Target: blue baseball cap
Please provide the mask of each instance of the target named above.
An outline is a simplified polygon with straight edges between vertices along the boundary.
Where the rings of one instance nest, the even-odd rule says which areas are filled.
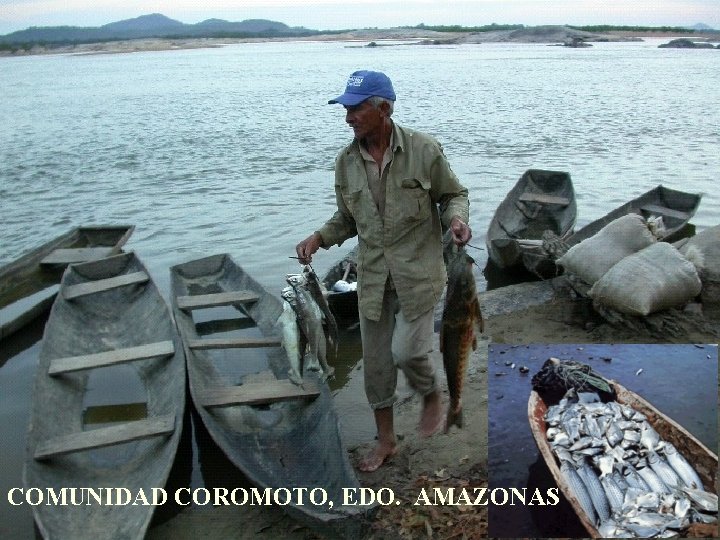
[[[374,71],[360,70],[351,74],[347,82],[346,88],[344,93],[336,98],[329,100],[328,104],[334,104],[338,103],[347,106],[354,106],[361,103],[370,97],[377,96],[393,101],[397,99],[391,81],[384,73]]]

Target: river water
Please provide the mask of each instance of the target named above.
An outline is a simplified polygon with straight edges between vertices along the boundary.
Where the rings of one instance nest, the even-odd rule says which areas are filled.
[[[136,229],[126,247],[138,252],[165,295],[169,289],[168,266],[208,254],[228,252],[270,290],[281,290],[285,274],[298,269],[291,257],[295,245],[334,212],[333,164],[336,153],[351,138],[341,107],[325,104],[342,91],[347,75],[357,69],[381,69],[392,77],[398,98],[394,120],[438,137],[454,170],[470,191],[473,245],[484,245],[484,235],[495,208],[525,170],[535,168],[566,170],[572,175],[578,199],[578,225],[583,225],[658,184],[706,194],[693,222],[699,230],[720,223],[720,196],[714,188],[720,164],[720,54],[713,50],[657,49],[658,39],[639,43],[599,44],[585,49],[519,44],[500,44],[356,48],[344,43],[312,42],[233,44],[221,48],[125,54],[36,56],[0,59],[0,114],[3,124],[0,134],[0,265],[79,224],[135,223]],[[0,365],[0,419],[8,434],[3,444],[0,488],[19,485],[30,390],[38,345],[28,337],[25,349],[3,350]],[[349,369],[344,388],[337,390],[350,419],[349,445],[367,439],[373,430],[356,371]],[[1,536],[27,536],[32,528],[3,503],[0,507]],[[313,266],[321,275],[354,244],[317,254]],[[357,335],[348,337],[348,364],[358,361]],[[482,268],[486,253],[474,255]]]

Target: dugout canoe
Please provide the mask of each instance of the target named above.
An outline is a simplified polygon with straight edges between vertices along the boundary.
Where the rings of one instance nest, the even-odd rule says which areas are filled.
[[[489,259],[500,269],[509,269],[524,267],[531,272],[540,274],[543,270],[537,267],[542,266],[546,258],[542,246],[543,235],[548,231],[562,240],[570,236],[576,221],[577,206],[573,184],[570,176],[567,172],[535,169],[530,169],[524,173],[497,208],[489,226],[486,238]]]
[[[154,506],[103,504],[117,501],[117,492],[105,488],[120,488],[134,500],[141,491],[150,499],[153,489],[165,486],[180,441],[184,411],[186,379],[183,347],[169,309],[144,266],[134,253],[125,253],[96,261],[68,266],[45,328],[35,380],[23,478],[26,489],[39,488],[48,501],[50,488],[58,495],[64,490],[68,501],[72,488],[93,488],[101,498],[101,504],[87,489],[76,491],[75,498],[84,497],[84,505],[40,504],[32,507],[37,528],[44,538],[143,538],[153,515]]]
[[[689,432],[642,397],[614,381],[607,381],[613,386],[617,396],[617,402],[627,405],[643,414],[662,439],[673,444],[677,449],[693,466],[702,480],[706,491],[716,493],[715,483],[718,467],[718,456]],[[570,505],[591,538],[603,538],[594,523],[589,519],[561,473],[558,462],[547,439],[547,427],[544,417],[549,406],[538,393],[532,390],[528,402],[528,419],[534,440],[558,487]],[[688,531],[683,531],[682,536],[694,537],[692,526]]]
[[[119,253],[133,232],[134,225],[100,225],[94,226],[76,227],[64,234],[46,243],[23,254],[20,258],[0,268],[0,340],[10,335],[50,309],[64,270],[68,264],[91,261]]]
[[[701,202],[702,194],[691,193],[672,189],[659,185],[652,189],[616,208],[604,216],[584,226],[568,237],[566,241],[567,246],[571,247],[594,235],[611,222],[622,216],[632,213],[641,214],[646,220],[655,217],[662,217],[664,230],[658,231],[658,239],[663,241],[672,242],[688,234],[685,230],[689,225],[689,221],[695,214]]]
[[[348,327],[359,322],[357,287],[357,259],[359,246],[356,246],[330,268],[321,281],[328,292],[327,298],[329,306],[339,326]]]
[[[374,508],[343,505],[342,488],[360,488],[359,483],[341,439],[338,421],[329,388],[311,372],[305,372],[303,386],[297,386],[288,379],[289,360],[282,345],[282,331],[276,324],[283,310],[281,300],[266,290],[226,254],[218,254],[171,267],[172,294],[174,314],[185,347],[190,391],[194,405],[211,437],[235,466],[259,489],[323,489],[329,498],[324,504],[299,504],[294,501],[281,507],[292,517],[324,534],[351,538],[359,537],[365,532]]]

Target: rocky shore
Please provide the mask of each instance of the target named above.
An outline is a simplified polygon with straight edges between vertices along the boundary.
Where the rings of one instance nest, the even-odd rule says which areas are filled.
[[[678,34],[651,32],[620,32],[594,33],[582,31],[559,25],[547,25],[511,30],[498,30],[483,32],[443,32],[414,28],[369,29],[355,30],[337,34],[323,34],[309,37],[257,38],[200,38],[172,39],[158,38],[61,45],[35,45],[29,48],[21,47],[15,50],[0,50],[0,56],[7,57],[46,54],[111,54],[150,51],[166,51],[186,49],[222,47],[229,44],[274,41],[332,41],[351,42],[365,45],[372,43],[396,41],[413,42],[419,45],[451,45],[490,43],[525,43],[566,44],[574,41],[591,42],[616,42],[641,41],[646,38],[669,37],[685,37]],[[693,34],[693,41],[720,39],[717,33],[702,34],[697,32]]]

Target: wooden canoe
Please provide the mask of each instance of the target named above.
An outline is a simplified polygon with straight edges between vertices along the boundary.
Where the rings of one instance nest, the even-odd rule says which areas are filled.
[[[657,409],[650,403],[635,393],[616,382],[610,381],[616,392],[618,402],[629,406],[645,415],[648,421],[664,441],[671,442],[677,449],[693,466],[703,482],[705,489],[716,494],[715,482],[718,466],[718,456],[680,425]],[[528,403],[528,417],[531,430],[536,443],[558,487],[573,509],[582,524],[592,538],[602,538],[594,523],[586,515],[577,499],[563,477],[557,460],[546,437],[547,427],[544,417],[548,406],[536,391],[532,391]]]
[[[665,230],[657,239],[672,242],[682,237],[690,219],[694,216],[702,199],[702,195],[675,190],[659,185],[615,209],[606,215],[584,226],[568,237],[566,244],[571,247],[594,235],[609,223],[625,215],[632,213],[640,214],[646,219],[653,217],[662,217]]]
[[[297,386],[288,380],[289,359],[281,345],[281,329],[275,326],[283,309],[279,299],[267,291],[225,253],[177,265],[171,268],[172,293],[175,317],[185,346],[190,390],[194,405],[212,438],[236,467],[259,489],[323,488],[328,496],[328,503],[319,505],[291,503],[282,507],[289,515],[324,534],[346,537],[360,537],[368,525],[373,508],[343,505],[342,489],[360,487],[340,435],[338,421],[329,388],[311,372],[304,373],[304,387]],[[198,332],[200,327],[207,329],[237,328],[234,332],[212,333]]]
[[[98,226],[76,227],[64,234],[26,253],[16,260],[0,268],[0,340],[10,335],[50,309],[64,269],[71,263],[87,262],[119,253],[135,229],[133,225],[113,225],[109,226]]]
[[[335,284],[340,280],[351,283],[356,283],[357,279],[357,258],[359,246],[357,246],[350,251],[343,258],[330,268],[323,278],[322,281],[328,292],[327,300],[330,308],[339,326],[344,327],[348,327],[359,322],[358,303],[357,290],[343,291],[335,290]]]
[[[118,501],[116,487],[134,500],[141,491],[150,500],[153,488],[164,488],[181,438],[185,399],[185,364],[182,344],[168,307],[147,271],[134,253],[126,253],[92,262],[68,266],[45,328],[35,381],[23,479],[26,489],[38,488],[49,501],[51,488],[58,497],[64,492],[67,501],[71,500],[71,489],[76,487],[75,500],[85,500],[83,505],[40,504],[32,507],[38,529],[44,538],[143,538],[155,508],[141,504],[109,505],[103,503]],[[98,419],[90,420],[95,408],[103,411]],[[86,489],[91,487],[101,498],[102,504]],[[98,396],[97,387],[108,388]]]
[[[567,238],[572,232],[576,221],[577,207],[574,189],[570,175],[566,172],[532,169],[525,172],[498,207],[490,223],[486,238],[489,258],[498,268],[505,269],[524,267],[535,274],[542,271],[535,268],[544,263],[545,257],[542,248],[542,240],[544,232],[549,231],[561,239]]]

